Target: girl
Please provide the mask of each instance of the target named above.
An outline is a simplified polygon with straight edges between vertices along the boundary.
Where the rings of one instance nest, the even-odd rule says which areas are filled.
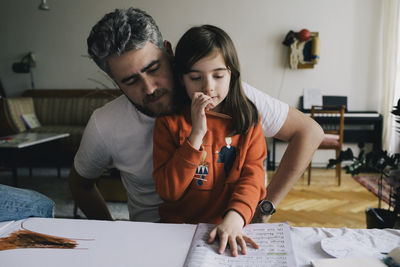
[[[246,254],[246,242],[257,248],[256,243],[242,234],[242,229],[245,224],[249,223],[255,212],[257,204],[265,195],[265,187],[263,161],[266,156],[266,146],[256,107],[244,94],[241,85],[238,57],[232,41],[224,31],[210,24],[192,28],[185,33],[177,44],[175,58],[175,71],[181,85],[177,92],[177,98],[180,98],[180,111],[173,115],[156,119],[154,134],[153,174],[156,190],[164,201],[159,210],[162,222],[185,223],[197,223],[202,222],[219,224],[210,232],[208,241],[212,243],[218,234],[220,242],[218,252],[223,253],[228,242],[233,256],[237,256],[237,244],[241,247],[242,254]]]

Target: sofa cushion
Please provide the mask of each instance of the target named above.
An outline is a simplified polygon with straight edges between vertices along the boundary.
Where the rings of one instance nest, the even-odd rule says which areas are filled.
[[[37,117],[42,124],[43,125],[76,125],[85,126],[94,110],[102,106],[111,100],[110,98],[103,98],[91,97],[86,98],[82,97],[73,97],[69,98],[63,97],[36,97],[33,99]]]
[[[11,128],[18,133],[25,131],[27,129],[23,121],[21,116],[24,114],[34,114],[35,112],[34,105],[32,97],[18,97],[14,98],[4,98],[5,102],[6,116],[9,116],[8,120],[12,123]]]

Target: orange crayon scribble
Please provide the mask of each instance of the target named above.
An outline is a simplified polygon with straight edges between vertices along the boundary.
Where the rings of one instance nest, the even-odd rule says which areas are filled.
[[[0,251],[4,250],[24,248],[51,248],[68,249],[72,249],[76,247],[78,243],[71,239],[60,237],[43,234],[35,232],[25,229],[20,229],[20,230],[13,232],[7,237],[0,238]]]

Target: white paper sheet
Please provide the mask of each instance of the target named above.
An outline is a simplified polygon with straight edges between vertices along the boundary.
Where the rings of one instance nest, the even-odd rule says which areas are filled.
[[[371,257],[380,259],[386,256],[385,254],[389,253],[394,247],[400,246],[400,238],[396,237],[389,233],[383,232],[376,236],[370,236],[366,234],[361,234],[354,232],[349,232],[341,236],[331,237],[321,240],[321,248],[330,255],[337,258],[344,258]]]
[[[322,93],[320,89],[306,88],[305,87],[303,94],[303,109],[307,109],[309,110],[314,105],[322,105],[323,103],[322,97]]]
[[[296,257],[296,262],[299,267],[309,267],[311,263],[311,260],[327,258],[332,258],[332,256],[324,251],[321,246],[321,240],[328,238],[345,236],[349,234],[362,236],[360,237],[368,239],[372,247],[381,252],[388,252],[396,246],[392,241],[394,240],[400,243],[400,230],[390,229],[359,229],[339,228],[295,227],[291,227],[291,236]],[[384,236],[386,237],[384,239],[380,238]]]
[[[41,248],[19,249],[0,251],[0,266],[14,267],[27,266],[32,267],[55,266],[59,267],[84,266],[122,266],[182,266],[195,230],[196,225],[143,223],[119,221],[105,221],[31,218],[25,221],[23,226],[29,230],[45,234],[74,239],[88,239],[86,240],[76,240],[79,246],[74,249],[45,249]],[[8,235],[6,234],[20,228],[20,220],[9,229],[1,234],[1,238]]]

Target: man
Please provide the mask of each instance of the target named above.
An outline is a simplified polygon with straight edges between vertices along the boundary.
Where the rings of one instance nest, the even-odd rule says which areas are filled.
[[[120,170],[122,181],[128,192],[128,207],[131,221],[159,221],[158,208],[162,201],[155,191],[152,175],[152,142],[155,117],[170,113],[174,108],[174,79],[171,65],[173,54],[170,43],[163,40],[158,28],[153,19],[141,10],[131,8],[126,10],[117,10],[104,16],[93,28],[88,39],[88,52],[97,65],[113,79],[124,94],[93,113],[86,128],[69,177],[71,191],[79,206],[88,218],[112,220],[112,217],[103,199],[95,186],[95,178],[100,176],[105,167],[112,165]],[[272,136],[289,142],[281,163],[267,189],[267,201],[260,204],[263,215],[257,219],[266,221],[304,171],[323,136],[322,129],[312,119],[246,84],[242,84],[247,96],[255,103],[262,118],[262,125],[265,136]]]

